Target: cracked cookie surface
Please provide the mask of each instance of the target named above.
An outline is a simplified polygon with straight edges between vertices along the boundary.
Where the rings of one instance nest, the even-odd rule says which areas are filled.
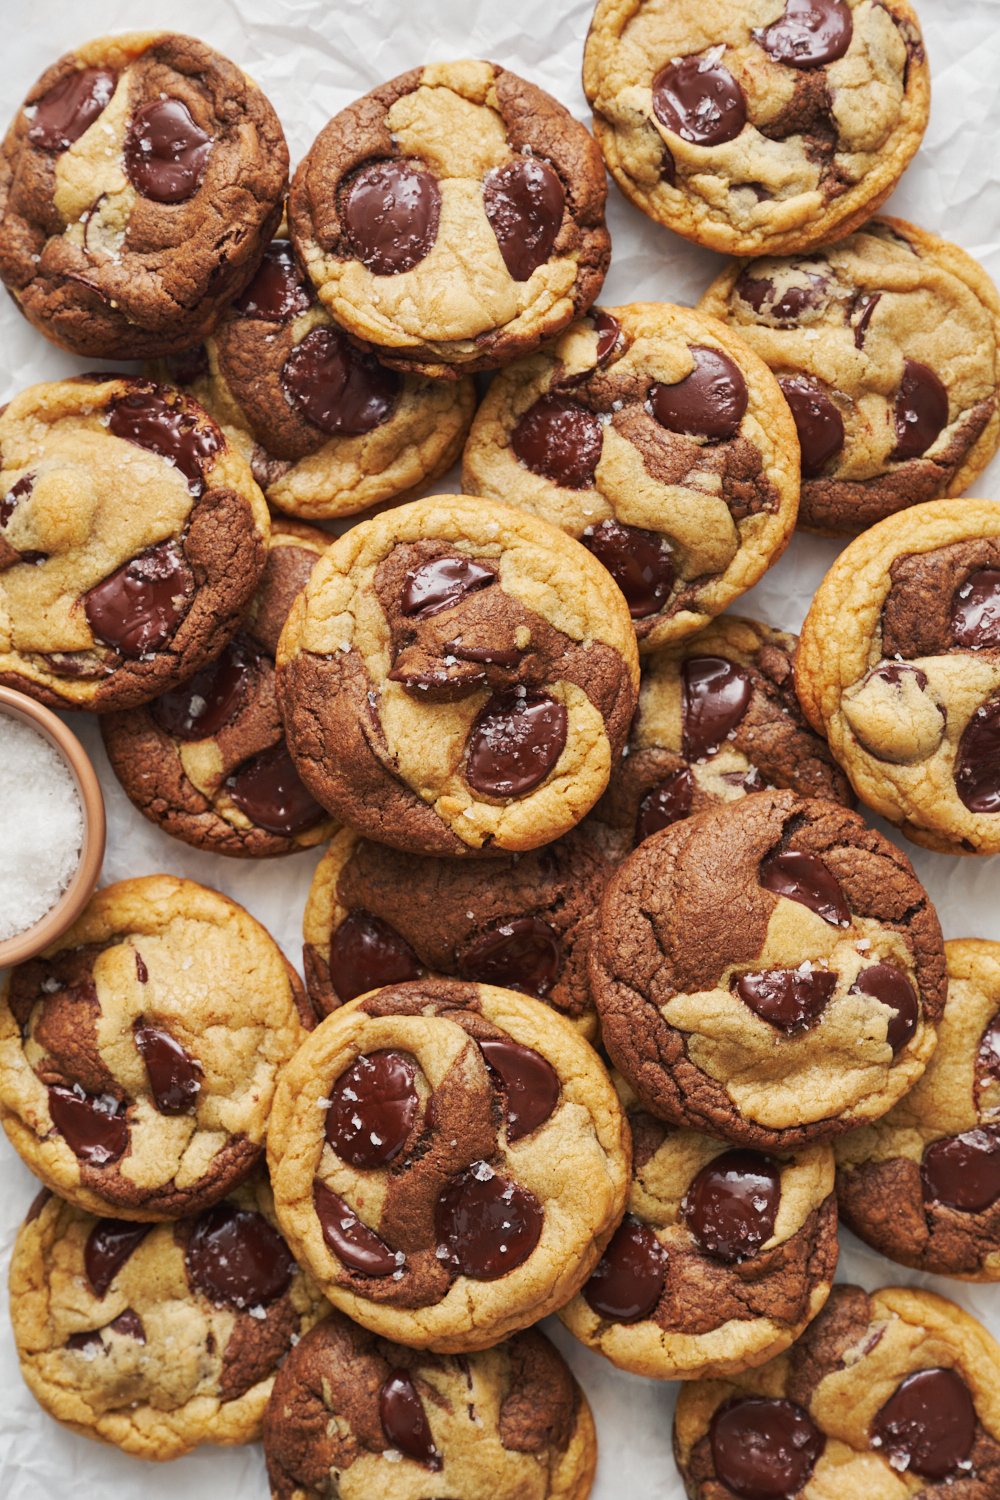
[[[264,94],[239,68],[200,41],[179,34],[147,32],[97,39],[62,57],[33,86],[0,147],[0,275],[30,323],[67,350],[88,357],[143,359],[173,352],[196,342],[247,283],[280,220],[289,156],[279,121]]]
[[[799,433],[803,461],[799,524],[822,533],[851,534],[916,503],[963,493],[993,457],[1000,439],[1000,297],[984,269],[957,246],[899,219],[879,218],[847,238],[807,256],[734,262],[706,291],[699,308],[727,322],[771,367],[791,408]]]
[[[594,130],[611,174],[627,197],[647,215],[692,240],[719,251],[739,254],[784,253],[811,248],[848,232],[867,219],[888,196],[917,149],[928,120],[930,77],[916,15],[906,0],[646,0],[598,0],[584,56],[584,87],[594,112]]]

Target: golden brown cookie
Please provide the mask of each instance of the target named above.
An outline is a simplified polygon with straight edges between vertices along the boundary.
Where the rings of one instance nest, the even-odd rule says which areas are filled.
[[[558,1316],[576,1337],[626,1371],[661,1379],[688,1379],[729,1374],[762,1363],[788,1346],[827,1301],[837,1261],[837,1215],[832,1148],[819,1142],[780,1156],[730,1147],[720,1139],[691,1130],[673,1128],[645,1112],[621,1075],[613,1075],[633,1138],[633,1173],[626,1215],[589,1280]]]
[[[408,852],[449,855],[501,854],[532,849],[570,830],[600,798],[626,737],[639,679],[635,637],[625,601],[594,556],[558,529],[521,511],[466,496],[443,495],[385,512],[355,527],[330,547],[293,607],[278,648],[278,694],[292,756],[308,789],[333,815],[359,832]]]
[[[350,1003],[323,1020],[282,1074],[268,1130],[268,1154],[278,1219],[293,1251],[335,1305],[373,1333],[413,1346],[447,1352],[486,1348],[562,1306],[587,1278],[622,1215],[631,1163],[627,1128],[613,1088],[597,1056],[570,1024],[538,1001],[492,986],[428,979],[384,988]]]
[[[946,943],[949,989],[935,1053],[919,1083],[881,1120],[843,1137],[837,1144],[837,1187],[842,1216],[853,1230],[882,1253],[916,1269],[984,1281],[1000,1281],[1000,944],[969,939]]]
[[[1000,297],[984,269],[957,246],[900,219],[880,218],[843,240],[811,255],[734,262],[703,294],[700,310],[726,321],[771,367],[791,408],[799,434],[802,457],[801,525],[819,532],[850,535],[907,506],[966,490],[995,454],[1000,436]]]
[[[675,1416],[674,1449],[689,1500],[726,1500],[730,1497],[793,1497],[797,1500],[825,1500],[834,1496],[880,1500],[961,1496],[963,1500],[992,1500],[1000,1491],[1000,1348],[985,1329],[958,1306],[930,1292],[909,1288],[884,1288],[868,1295],[858,1286],[837,1285],[822,1312],[789,1351],[759,1369],[730,1379],[691,1383],[682,1388]]]
[[[277,522],[272,529],[264,574],[239,631],[220,656],[178,686],[143,707],[101,716],[101,732],[111,766],[132,802],[149,820],[198,849],[241,857],[280,855],[311,847],[331,837],[336,827],[302,784],[287,749],[276,699],[274,657],[280,632],[292,603],[331,539],[326,533],[291,522]]]
[[[463,1500],[586,1500],[592,1485],[597,1455],[595,1425],[585,1396],[555,1348],[538,1331],[521,1332],[490,1350],[455,1356],[428,1355],[376,1338],[335,1311],[299,1343],[280,1370],[264,1419],[264,1443],[273,1500],[324,1500],[333,1493],[345,1500],[409,1500],[417,1494],[460,1494]]]
[[[892,822],[912,841],[944,852],[987,854],[1000,852],[1000,501],[968,499],[958,504],[938,500],[889,517],[852,542],[837,558],[815,595],[801,633],[795,668],[797,692],[807,717],[828,742],[862,801]]]
[[[245,1178],[260,1159],[278,1073],[301,1042],[308,1013],[300,982],[269,935],[243,908],[211,889],[164,875],[121,881],[96,893],[80,919],[44,954],[10,970],[0,995],[0,1123],[23,1160],[48,1186],[82,1210],[141,1221],[183,1217],[218,1201]]]
[[[216,657],[232,636],[262,574],[270,525],[267,507],[246,463],[201,406],[177,390],[127,376],[90,376],[33,386],[13,398],[0,415],[0,681],[55,707],[84,707],[102,711],[136,706],[173,687]]]
[[[294,175],[288,209],[292,240],[324,306],[340,326],[379,348],[380,359],[398,368],[449,378],[506,363],[552,337],[592,304],[601,287],[611,253],[604,217],[606,186],[600,154],[588,131],[547,93],[494,63],[467,60],[428,65],[401,75],[354,102],[325,127]]]
[[[60,58],[35,82],[0,147],[0,276],[31,323],[63,348],[88,357],[143,359],[186,348],[206,333],[226,304],[245,287],[281,217],[289,158],[280,123],[264,94],[238,67],[197,39],[168,32],[135,32],[91,41]]]
[[[642,212],[686,237],[718,251],[738,254],[785,253],[810,249],[862,224],[892,191],[918,147],[929,117],[930,77],[917,17],[907,0],[598,0],[586,45],[583,82],[594,111],[594,129],[607,164],[622,191]]]
[[[10,1267],[11,1317],[22,1375],[45,1411],[84,1435],[112,1443],[135,1457],[158,1460],[174,1459],[203,1442],[230,1445],[254,1440],[280,1363],[327,1306],[305,1272],[298,1268],[275,1224],[272,1198],[263,1176],[255,1176],[196,1217],[161,1225],[94,1217],[42,1190],[18,1235]]]
[[[947,988],[943,940],[935,910],[906,857],[854,813],[831,802],[801,799],[786,791],[765,791],[733,803],[721,804],[663,830],[640,845],[613,876],[606,890],[590,955],[591,982],[604,1046],[647,1110],[661,1118],[762,1150],[790,1150],[881,1117],[919,1079],[932,1053]]]
[[[782,553],[795,525],[798,494],[798,442],[780,390],[761,360],[715,321],[670,304],[642,303],[598,311],[572,325],[555,344],[506,369],[493,381],[474,421],[464,453],[462,478],[466,491],[515,504],[560,526],[579,540],[605,565],[626,597],[641,647],[649,650],[695,631],[753,585]]]

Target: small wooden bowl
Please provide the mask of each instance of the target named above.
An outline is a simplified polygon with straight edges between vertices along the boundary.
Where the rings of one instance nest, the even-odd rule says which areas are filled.
[[[93,894],[101,870],[105,849],[106,823],[103,797],[95,770],[85,750],[73,732],[52,712],[22,693],[0,686],[0,718],[7,716],[30,725],[53,744],[69,767],[75,779],[83,811],[84,834],[79,864],[68,885],[54,906],[31,927],[0,943],[0,968],[26,961],[57,940],[79,916]]]

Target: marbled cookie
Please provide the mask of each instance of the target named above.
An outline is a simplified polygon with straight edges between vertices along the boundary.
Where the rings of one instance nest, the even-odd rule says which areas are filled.
[[[465,490],[515,504],[560,526],[583,543],[605,565],[626,597],[641,647],[651,649],[694,631],[752,586],[783,551],[795,525],[799,487],[797,438],[779,389],[760,359],[715,321],[669,304],[639,303],[600,311],[572,325],[555,344],[502,371],[492,383],[474,421],[462,460]]]
[[[242,907],[206,887],[164,875],[122,881],[98,891],[78,921],[44,954],[10,970],[0,995],[0,1123],[29,1168],[59,1195],[86,1211],[142,1221],[183,1217],[218,1201],[247,1176],[260,1159],[278,1073],[302,1041],[307,1008],[300,982],[269,935]]]
[[[359,832],[408,852],[451,855],[500,854],[531,849],[569,831],[603,793],[625,740],[636,699],[639,665],[627,604],[592,554],[556,528],[524,512],[465,496],[444,495],[385,512],[355,527],[329,547],[292,609],[278,648],[278,694],[291,752],[305,785],[338,819]]]
[[[334,1304],[372,1332],[412,1346],[450,1352],[486,1348],[562,1306],[584,1283],[622,1215],[629,1178],[630,1153],[627,1129],[614,1089],[593,1050],[566,1021],[537,1001],[496,987],[430,979],[386,987],[351,1003],[323,1020],[282,1074],[268,1132],[268,1155],[279,1221],[292,1250]]]
[[[60,58],[33,86],[0,147],[0,276],[31,323],[59,345],[86,357],[145,359],[186,348],[206,333],[224,306],[245,287],[281,217],[289,157],[280,123],[264,94],[238,67],[197,39],[168,32],[142,32],[97,39]]]
[[[795,419],[801,444],[802,478],[799,524],[826,534],[851,534],[915,503],[963,493],[993,457],[1000,439],[1000,297],[984,269],[957,246],[901,220],[881,218],[848,237],[811,255],[735,262],[719,276],[702,298],[699,309],[725,321],[771,366]]]

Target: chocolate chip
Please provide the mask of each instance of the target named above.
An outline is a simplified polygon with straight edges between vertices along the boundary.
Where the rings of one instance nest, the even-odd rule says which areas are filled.
[[[653,80],[653,110],[663,125],[686,141],[703,146],[714,146],[730,141],[740,134],[746,122],[746,101],[739,83],[726,68],[701,56],[690,56],[670,62]]]
[[[485,1161],[477,1161],[452,1178],[441,1191],[435,1206],[435,1231],[438,1244],[456,1273],[478,1280],[495,1281],[525,1262],[533,1252],[540,1238],[544,1217],[542,1207],[531,1192],[496,1172]]]
[[[884,1454],[894,1469],[936,1480],[955,1474],[970,1456],[976,1435],[977,1415],[969,1389],[962,1377],[953,1369],[936,1367],[919,1371],[907,1377],[877,1413],[872,1423],[870,1435],[872,1446]]]
[[[340,1157],[354,1167],[367,1170],[383,1166],[395,1159],[403,1148],[415,1119],[419,1102],[414,1080],[414,1066],[411,1060],[400,1053],[386,1050],[360,1056],[337,1080],[330,1092],[331,1101],[326,1113],[325,1134],[327,1142]]]
[[[365,166],[354,178],[346,193],[343,206],[343,218],[352,253],[375,275],[393,275],[412,270],[432,249],[437,237],[440,219],[441,191],[436,177],[428,170],[409,160],[386,160]]]
[[[134,1025],[135,1042],[145,1064],[156,1109],[163,1114],[171,1116],[195,1113],[201,1088],[202,1066],[167,1031],[139,1020]]]
[[[956,644],[975,650],[1000,648],[1000,569],[986,568],[974,572],[957,588],[952,602],[951,625],[952,636]]]
[[[511,447],[517,460],[532,472],[564,488],[583,489],[593,485],[603,446],[603,428],[597,416],[581,404],[566,396],[546,395],[535,401],[520,418],[511,435]]]
[[[258,320],[286,323],[308,310],[314,300],[311,286],[306,282],[289,240],[276,239],[267,247],[258,269],[249,285],[233,304],[234,308],[244,316]]]
[[[683,767],[647,792],[640,802],[634,841],[638,844],[656,832],[690,815],[693,799],[694,779],[688,767]]]
[[[401,611],[405,616],[426,618],[452,607],[471,593],[494,584],[497,580],[497,571],[468,557],[439,557],[408,572],[400,602]]]
[[[853,322],[855,347],[859,350],[863,348],[870,323],[881,297],[881,293],[861,293],[857,299],[851,311],[851,318]]]
[[[130,1338],[142,1344],[146,1344],[146,1336],[144,1327],[141,1317],[133,1309],[127,1308],[108,1325],[109,1329],[120,1336]]]
[[[314,1207],[326,1245],[349,1269],[365,1276],[381,1278],[392,1274],[405,1264],[405,1257],[402,1252],[393,1252],[377,1234],[361,1221],[345,1201],[316,1179],[313,1188]]]
[[[530,1134],[550,1118],[559,1099],[560,1087],[558,1076],[545,1058],[532,1049],[502,1038],[483,1039],[479,1044],[489,1069],[499,1081],[506,1101],[507,1138],[510,1144]]]
[[[621,343],[623,337],[621,324],[613,315],[604,310],[591,310],[591,316],[598,339],[596,353],[597,362],[599,367],[605,366]]]
[[[830,461],[842,451],[845,439],[845,430],[841,414],[830,396],[820,383],[801,375],[779,376],[778,383],[792,413],[801,449],[801,466],[804,477],[816,477]]]
[[[727,659],[714,656],[699,656],[686,659],[681,670],[682,706],[682,740],[684,757],[691,761],[704,760],[715,754],[726,739],[731,736],[745,715],[752,695],[752,682],[748,673]]]
[[[722,1153],[702,1168],[690,1184],[682,1203],[682,1213],[689,1229],[704,1251],[727,1263],[737,1263],[752,1257],[773,1234],[781,1195],[781,1173],[777,1163],[761,1153],[748,1150],[731,1150]]]
[[[210,459],[225,446],[220,430],[201,408],[171,392],[152,386],[143,389],[129,391],[114,400],[109,408],[108,429],[111,434],[155,453],[176,467],[184,477],[191,495],[201,496],[204,486],[204,473]]]
[[[148,969],[140,953],[136,949],[135,954],[136,975],[138,982],[142,984],[148,983],[149,976]]]
[[[958,794],[964,805],[973,813],[984,814],[1000,812],[1000,700],[982,705],[970,720],[960,739],[955,766],[955,781]]]
[[[921,1172],[924,1198],[969,1213],[985,1213],[1000,1197],[1000,1126],[986,1126],[935,1141],[924,1150]]]
[[[158,650],[170,640],[187,609],[190,572],[176,543],[166,542],[153,547],[124,565],[83,596],[84,611],[91,630],[96,638],[114,647],[125,658],[136,659]]]
[[[285,1294],[291,1284],[295,1263],[282,1236],[260,1213],[236,1208],[232,1203],[224,1202],[214,1205],[195,1220],[185,1251],[185,1263],[191,1286],[216,1305],[253,1308],[274,1302]]]
[[[103,1299],[119,1272],[152,1229],[152,1224],[102,1218],[96,1222],[88,1235],[84,1248],[84,1266],[86,1277],[95,1297]]]
[[[55,1130],[61,1135],[78,1159],[92,1166],[103,1166],[118,1159],[129,1144],[129,1129],[126,1117],[126,1105],[108,1095],[96,1096],[88,1094],[78,1085],[70,1088],[54,1084],[48,1088],[49,1113]]]
[[[286,743],[282,741],[246,761],[226,779],[225,786],[234,804],[257,826],[274,835],[291,838],[313,827],[325,817],[325,811],[303,784],[289,753]]]
[[[329,952],[329,965],[332,983],[340,1000],[346,1002],[368,991],[418,978],[424,971],[414,951],[401,935],[385,921],[362,909],[351,912],[332,934]]]
[[[65,1343],[65,1348],[75,1352],[85,1352],[101,1350],[103,1346],[100,1330],[90,1330],[71,1334]]]
[[[62,151],[79,139],[104,110],[112,98],[116,84],[116,75],[108,70],[90,67],[72,72],[58,82],[33,106],[29,106],[29,113],[34,112],[27,138],[33,143],[47,150]]]
[[[468,785],[481,795],[503,798],[523,796],[545,780],[559,760],[566,743],[567,731],[567,712],[565,706],[544,694],[511,694],[492,696],[475,721],[468,740],[465,774]]]
[[[124,142],[125,170],[130,182],[142,196],[159,203],[176,204],[187,200],[197,191],[203,179],[214,140],[197,125],[184,102],[175,98],[160,98],[141,106],[130,119]]]
[[[791,1500],[804,1488],[825,1446],[825,1437],[802,1406],[788,1400],[759,1397],[735,1397],[721,1404],[713,1414],[708,1432],[716,1479],[736,1495],[749,1500]]]
[[[800,69],[815,68],[832,62],[844,56],[850,45],[853,33],[853,20],[851,10],[845,0],[787,0],[784,16],[765,29],[753,30],[752,35],[775,61]]]
[[[545,161],[535,157],[519,157],[487,173],[483,186],[484,209],[508,271],[515,281],[526,282],[538,267],[548,260],[561,228],[566,195],[558,175]]]
[[[588,1305],[600,1317],[623,1323],[633,1323],[649,1317],[658,1304],[665,1284],[668,1265],[668,1253],[651,1229],[631,1216],[626,1216],[609,1243],[593,1274],[583,1287],[582,1294]]]
[[[872,997],[892,1010],[893,1014],[888,1024],[886,1038],[895,1056],[909,1041],[915,1032],[919,1016],[919,1003],[915,990],[906,975],[893,963],[879,962],[862,969],[851,987],[850,993],[861,993]]]
[[[949,402],[947,390],[936,373],[927,366],[916,361],[906,360],[904,366],[903,379],[895,400],[894,413],[897,444],[890,458],[900,461],[921,457],[935,441],[948,422]]]
[[[615,520],[609,519],[585,530],[580,539],[609,572],[624,596],[633,619],[646,618],[660,611],[669,599],[674,584],[675,572],[671,547],[665,538],[655,532],[623,524]]]
[[[846,927],[850,925],[851,911],[839,882],[824,862],[816,856],[793,850],[787,850],[765,859],[760,866],[759,878],[762,886],[773,893],[804,905],[833,926]]]
[[[690,346],[695,369],[675,384],[655,384],[650,388],[648,400],[652,414],[662,426],[674,432],[707,438],[711,443],[727,440],[736,435],[748,404],[748,393],[744,376],[734,361],[720,350],[706,346]]]
[[[441,1470],[444,1462],[434,1444],[424,1406],[407,1371],[403,1368],[392,1371],[382,1386],[379,1395],[379,1418],[386,1439],[399,1452],[435,1473]]]
[[[550,924],[538,917],[523,916],[495,921],[477,937],[465,945],[456,956],[456,967],[461,978],[491,984],[541,998],[550,992],[558,977],[563,963],[563,951],[560,939]]]
[[[835,990],[837,975],[831,971],[810,967],[806,969],[777,969],[746,973],[737,980],[734,988],[740,999],[765,1022],[788,1035],[808,1029],[819,1019]]]
[[[827,302],[826,292],[830,284],[829,266],[823,271],[813,271],[803,262],[795,262],[790,270],[801,279],[784,283],[779,293],[774,279],[766,275],[754,276],[751,269],[760,263],[754,262],[738,276],[733,293],[759,314],[763,314],[779,327],[792,328],[798,324],[804,313],[817,310]]]
[[[216,660],[197,672],[183,684],[162,695],[150,705],[149,711],[155,723],[171,738],[187,743],[211,738],[233,720],[243,701],[249,683],[261,660],[259,652],[244,637],[237,637]]]
[[[374,355],[358,349],[339,328],[313,328],[284,361],[280,378],[285,395],[310,423],[328,435],[368,433],[388,420],[395,408],[402,383],[399,375],[380,364]]]

